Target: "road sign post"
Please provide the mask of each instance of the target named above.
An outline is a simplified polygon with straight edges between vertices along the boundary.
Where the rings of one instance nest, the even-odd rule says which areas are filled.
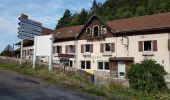
[[[23,52],[23,40],[21,41],[20,50],[20,65],[22,65]]]
[[[21,47],[20,58],[20,65],[22,65],[23,51],[23,41],[26,40],[34,40],[34,36],[40,36],[42,33],[42,23],[28,19],[28,16],[23,14],[21,14],[21,17],[17,18],[21,21],[17,24],[21,27],[18,28],[19,32],[18,30],[18,35],[19,33],[18,38],[22,39],[21,40],[21,45],[20,49]],[[35,67],[35,63],[33,63],[34,68]],[[35,57],[32,59],[36,59]],[[34,54],[35,56],[35,53]]]

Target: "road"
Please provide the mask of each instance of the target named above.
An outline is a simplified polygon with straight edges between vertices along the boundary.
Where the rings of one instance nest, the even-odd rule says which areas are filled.
[[[22,75],[17,74],[12,72],[1,70],[0,71],[0,100],[100,100],[101,98],[87,94],[72,90],[61,88],[51,84],[29,77]]]

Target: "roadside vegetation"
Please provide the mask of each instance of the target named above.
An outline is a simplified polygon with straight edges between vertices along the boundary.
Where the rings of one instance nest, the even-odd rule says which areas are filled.
[[[69,74],[65,74],[61,72],[57,71],[55,71],[49,72],[47,68],[43,67],[38,67],[34,69],[31,68],[33,67],[27,66],[22,66],[20,67],[15,64],[5,64],[1,62],[1,58],[0,60],[0,70],[6,70],[30,76],[56,85],[62,87],[76,90],[92,94],[92,95],[96,95],[110,100],[169,100],[170,98],[170,93],[167,89],[167,91],[162,91],[157,94],[153,95],[147,94],[147,95],[142,91],[137,90],[133,88],[124,87],[118,83],[114,83],[113,81],[109,81],[107,86],[96,86],[91,82],[77,75]]]

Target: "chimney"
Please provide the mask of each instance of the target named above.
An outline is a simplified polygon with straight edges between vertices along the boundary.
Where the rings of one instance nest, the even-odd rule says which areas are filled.
[[[28,15],[22,14],[21,13],[21,18],[26,19],[28,19]]]

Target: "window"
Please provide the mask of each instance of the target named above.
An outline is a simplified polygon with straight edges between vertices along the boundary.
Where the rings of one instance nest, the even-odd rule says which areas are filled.
[[[107,30],[105,26],[102,26],[101,30],[101,34],[106,34],[107,32]]]
[[[90,52],[90,46],[91,45],[87,44],[85,46],[85,52]]]
[[[109,62],[105,62],[101,61],[99,62],[98,63],[98,69],[101,70],[109,70],[110,69],[109,64]]]
[[[91,69],[91,62],[89,61],[81,61],[81,69]]]
[[[73,67],[73,61],[68,61],[63,64],[66,66]]]
[[[86,34],[89,36],[91,34],[91,30],[89,26],[87,29],[86,27]]]
[[[105,46],[105,52],[110,52],[111,50],[111,43],[106,43]]]
[[[63,47],[59,46],[56,46],[56,53],[61,53],[62,52],[61,49]]]
[[[70,61],[70,67],[73,67],[73,61]]]
[[[69,45],[69,53],[74,53],[75,51],[75,46],[73,45]]]
[[[152,42],[150,41],[144,41],[144,51],[152,51]]]
[[[99,26],[94,26],[93,31],[93,37],[99,37]]]

